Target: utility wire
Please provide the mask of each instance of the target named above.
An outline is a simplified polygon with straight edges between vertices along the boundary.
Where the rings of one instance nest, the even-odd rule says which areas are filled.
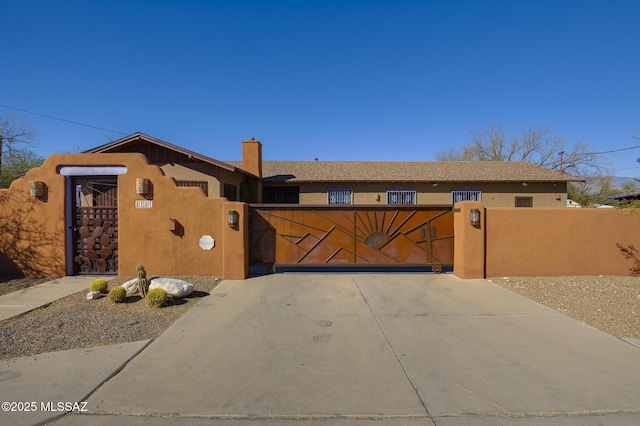
[[[617,149],[599,152],[592,152],[584,153],[584,155],[596,155],[605,154],[623,151],[636,149],[640,148],[639,144],[635,146],[626,148]]]
[[[104,128],[86,124],[70,120],[60,118],[44,114],[34,112],[22,109],[17,108],[2,104],[0,104],[1,107],[3,107],[14,110],[43,117],[60,121],[82,126],[95,129],[106,131],[110,132],[124,135],[128,135],[129,133],[122,132]]]
[[[48,115],[26,110],[13,107],[8,105],[0,104],[0,107],[3,107],[14,110],[47,118],[82,126],[86,127],[110,132],[124,135],[128,135],[129,133],[122,132],[114,130],[86,124],[74,121]],[[591,152],[583,153],[580,155],[597,155],[606,154],[623,151],[636,149],[640,148],[640,144],[632,147],[618,149],[599,152]]]

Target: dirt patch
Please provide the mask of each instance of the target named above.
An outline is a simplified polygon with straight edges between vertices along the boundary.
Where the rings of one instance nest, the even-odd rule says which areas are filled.
[[[634,276],[567,276],[563,277],[514,277],[490,278],[492,282],[572,317],[612,335],[623,338],[640,338],[640,277]]]
[[[112,302],[106,297],[95,300],[86,301],[87,289],[54,302],[49,305],[7,320],[0,322],[0,359],[28,356],[43,353],[63,350],[122,343],[156,338],[184,313],[203,298],[208,296],[221,280],[217,277],[176,277],[194,284],[194,291],[190,297],[170,301],[162,308],[151,308],[138,296],[128,297],[125,303],[117,304]],[[115,278],[108,282],[110,288],[132,278]]]

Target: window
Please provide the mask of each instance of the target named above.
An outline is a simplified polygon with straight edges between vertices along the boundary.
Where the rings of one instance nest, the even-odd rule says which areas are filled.
[[[533,202],[532,197],[515,197],[515,207],[533,207]]]
[[[352,189],[341,189],[329,189],[327,192],[327,199],[328,204],[352,204]]]
[[[399,188],[395,189],[387,190],[387,204],[392,205],[405,205],[416,204],[416,191],[414,190],[403,188]]]
[[[299,186],[293,187],[263,187],[263,203],[290,204],[299,204]]]
[[[459,188],[452,191],[452,204],[463,201],[481,201],[481,191],[477,189],[473,188]]]
[[[206,181],[176,181],[176,185],[178,186],[185,187],[200,187],[207,196],[208,196],[208,182]]]
[[[229,201],[237,201],[237,186],[235,185],[227,184],[225,183],[223,188],[224,192],[224,197]]]

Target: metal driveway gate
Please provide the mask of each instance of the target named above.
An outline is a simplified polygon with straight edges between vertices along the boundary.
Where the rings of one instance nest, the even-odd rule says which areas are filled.
[[[252,266],[265,266],[269,269],[296,266],[377,266],[388,267],[411,266],[437,271],[453,268],[453,214],[451,206],[353,206],[251,205],[250,224],[250,262]]]

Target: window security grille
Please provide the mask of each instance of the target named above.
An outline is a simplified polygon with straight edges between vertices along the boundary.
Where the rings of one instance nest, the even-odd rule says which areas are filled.
[[[408,189],[393,189],[387,191],[387,204],[392,205],[405,205],[416,204],[416,191]]]
[[[208,182],[204,181],[176,181],[176,185],[178,186],[185,187],[200,187],[207,196],[209,195],[208,192]]]
[[[352,204],[352,189],[329,189],[327,192],[328,204]]]
[[[457,189],[452,191],[452,204],[463,201],[481,201],[481,191],[476,189],[468,188]]]
[[[235,185],[227,184],[225,183],[223,187],[224,193],[224,197],[228,199],[228,201],[236,201],[238,200],[237,195],[237,186]]]
[[[533,207],[533,198],[531,197],[515,197],[515,207]]]

